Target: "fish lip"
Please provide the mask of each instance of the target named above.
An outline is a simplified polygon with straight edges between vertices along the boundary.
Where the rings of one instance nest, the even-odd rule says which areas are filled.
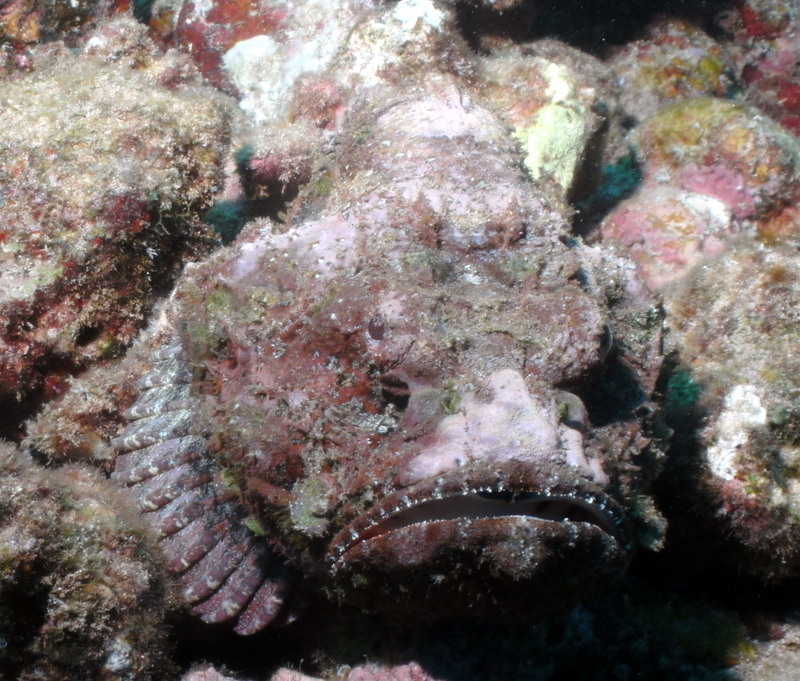
[[[529,517],[532,523],[570,523],[596,527],[616,541],[623,553],[631,554],[632,546],[627,520],[619,503],[597,485],[582,477],[568,466],[539,466],[534,469],[517,463],[506,467],[463,467],[450,476],[435,476],[390,494],[356,518],[335,536],[329,546],[328,563],[331,574],[335,575],[347,566],[347,555],[360,545],[373,539],[390,537],[392,533],[430,522],[454,522],[467,519]],[[560,505],[566,512],[566,517],[560,520],[549,518],[543,508],[548,503]],[[458,506],[469,512],[462,516],[454,515],[454,501],[457,513]],[[502,508],[503,501],[507,503],[508,508]]]

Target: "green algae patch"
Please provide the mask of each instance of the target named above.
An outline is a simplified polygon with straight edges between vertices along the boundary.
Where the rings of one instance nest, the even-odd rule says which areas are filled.
[[[665,405],[668,412],[678,412],[693,409],[697,404],[700,398],[702,391],[701,385],[694,381],[691,376],[690,372],[684,369],[678,369],[673,374],[668,381]]]

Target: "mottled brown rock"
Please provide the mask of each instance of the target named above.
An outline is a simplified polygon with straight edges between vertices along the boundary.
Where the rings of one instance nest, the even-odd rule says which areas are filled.
[[[147,47],[142,27],[123,19],[113,28],[98,32],[85,51],[60,55],[54,63],[42,61],[33,72],[0,85],[0,235],[2,272],[0,276],[0,400],[7,405],[36,391],[47,399],[60,392],[65,375],[94,361],[115,354],[133,339],[157,293],[167,288],[183,258],[203,250],[209,237],[196,218],[220,183],[220,169],[226,149],[230,113],[225,99],[205,87],[185,82],[169,89],[160,84],[164,73],[162,62]],[[127,33],[128,51],[122,46],[121,30]]]
[[[738,566],[771,579],[800,575],[800,521],[800,486],[797,481],[800,468],[800,406],[797,401],[798,356],[798,303],[800,296],[797,253],[784,245],[765,248],[751,242],[738,242],[666,296],[668,346],[681,360],[667,392],[667,404],[685,443],[678,460],[684,462],[687,486],[696,485],[697,504],[721,541],[724,536]]]
[[[162,572],[157,563],[150,534],[129,507],[129,501],[96,470],[75,464],[58,471],[44,470],[6,443],[0,443],[0,546],[0,636],[4,642],[0,655],[3,678],[65,680],[73,679],[77,668],[88,678],[116,680],[162,678],[170,668],[167,658],[168,645],[163,620],[167,598]]]

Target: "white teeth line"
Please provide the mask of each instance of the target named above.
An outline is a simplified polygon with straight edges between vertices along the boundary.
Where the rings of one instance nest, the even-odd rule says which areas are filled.
[[[425,503],[425,499],[412,502],[406,494],[400,500],[400,504],[390,507],[380,507],[374,512],[377,517],[372,517],[367,520],[367,524],[358,532],[353,527],[349,528],[350,541],[355,543],[362,534],[375,527],[388,517],[420,503]],[[578,495],[558,493],[552,494],[552,488],[548,488],[541,496],[564,497],[587,503],[594,506],[608,515],[611,522],[616,526],[620,526],[620,520],[616,513],[607,512],[608,498],[603,498],[599,500],[593,495],[582,497]],[[473,488],[461,493],[465,495],[480,493],[489,493],[503,491],[501,484],[490,487],[486,486]],[[345,543],[341,543],[332,549],[333,558],[334,562],[339,561],[350,546]],[[454,495],[447,495],[439,490],[435,490],[427,501],[434,500],[441,500]],[[564,520],[570,526],[575,524],[571,521]],[[532,489],[526,492],[533,493]]]

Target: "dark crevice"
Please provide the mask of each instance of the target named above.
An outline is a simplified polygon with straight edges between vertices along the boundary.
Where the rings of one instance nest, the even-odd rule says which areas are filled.
[[[498,36],[518,42],[523,42],[534,28],[537,9],[534,2],[524,3],[517,7],[503,12],[499,12],[489,7],[467,2],[462,2],[457,7],[457,21],[462,35],[473,50],[480,51],[484,50],[483,41],[489,36]]]
[[[617,350],[612,343],[605,361],[599,371],[588,379],[575,384],[566,383],[557,387],[579,397],[587,409],[589,421],[593,427],[601,427],[624,420],[636,415],[639,408],[647,402],[647,396],[635,373],[621,361]]]
[[[45,565],[28,565],[24,574],[15,575],[16,584],[13,589],[5,588],[3,594],[3,620],[0,624],[0,666],[8,676],[4,676],[0,672],[0,677],[9,679],[18,678],[25,669],[29,669],[35,656],[36,644],[41,629],[46,620],[49,589],[42,583],[48,571]]]
[[[22,394],[6,392],[0,395],[0,438],[14,442],[20,442],[26,434],[26,422],[34,417],[46,403],[64,392],[68,387],[69,379],[81,373],[85,367],[62,357],[44,357],[34,366],[26,387],[30,388]]]
[[[232,243],[247,223],[258,218],[268,218],[278,225],[285,224],[298,220],[299,216],[293,214],[300,206],[294,205],[302,187],[308,179],[305,175],[285,180],[277,172],[265,177],[253,170],[251,165],[253,150],[248,145],[236,153],[237,170],[244,196],[234,199],[224,199],[217,202],[204,214],[203,221],[213,228],[221,243],[225,245]]]
[[[222,245],[228,245],[233,242],[247,223],[253,220],[261,218],[269,218],[278,223],[284,223],[288,204],[294,197],[279,193],[273,196],[265,196],[251,199],[221,200],[214,204],[203,217],[203,221],[212,228]]]
[[[715,30],[715,18],[719,12],[733,5],[732,0],[665,0],[649,3],[638,0],[584,0],[580,1],[548,0],[544,2],[525,2],[512,9],[501,12],[474,2],[462,2],[457,7],[459,25],[463,36],[474,50],[490,49],[494,38],[500,42],[524,42],[547,38],[558,39],[593,55],[603,56],[609,49],[637,38],[648,24],[661,16],[669,16],[689,20],[710,33]]]
[[[21,441],[25,434],[25,421],[34,417],[41,407],[43,391],[41,387],[28,393],[19,400],[13,395],[4,395],[0,400],[0,439],[16,442]]]
[[[248,677],[269,678],[270,670],[274,671],[288,659],[296,659],[298,654],[292,655],[292,648],[296,646],[281,628],[268,628],[252,636],[240,636],[233,631],[229,623],[207,624],[194,617],[190,617],[176,612],[169,623],[173,631],[176,644],[175,660],[178,667],[185,671],[194,666],[199,658],[218,667],[227,666]]]
[[[664,9],[668,3],[644,3],[639,0],[588,0],[581,2],[559,2],[552,0],[541,5],[540,19],[528,39],[557,38],[592,54],[602,54],[609,46],[622,44],[631,40],[651,21],[660,9]]]
[[[642,180],[640,163],[632,148],[629,153],[600,168],[599,158],[593,159],[596,174],[591,183],[576,182],[576,186],[581,186],[589,189],[580,196],[576,196],[571,200],[576,209],[573,231],[576,235],[586,238],[610,211],[622,201],[635,193]]]
[[[78,347],[86,347],[98,340],[101,336],[103,329],[100,325],[82,325],[80,328],[76,336],[75,342]]]

